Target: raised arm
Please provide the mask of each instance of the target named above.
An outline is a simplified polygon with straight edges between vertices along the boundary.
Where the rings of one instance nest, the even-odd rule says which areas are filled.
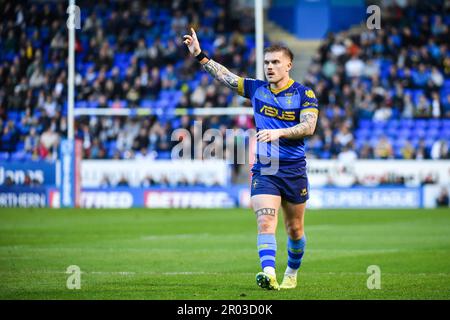
[[[224,66],[207,57],[202,53],[198,39],[196,34],[193,28],[191,28],[191,35],[184,35],[184,42],[187,46],[191,55],[197,58],[202,65],[205,70],[216,79],[227,86],[233,90],[238,91],[238,84],[240,77],[231,72]]]

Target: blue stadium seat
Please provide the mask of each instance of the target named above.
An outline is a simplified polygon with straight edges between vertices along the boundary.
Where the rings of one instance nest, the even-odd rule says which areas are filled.
[[[393,120],[388,120],[387,123],[387,127],[390,128],[398,128],[400,124],[400,120],[395,119]]]
[[[323,159],[330,159],[331,157],[331,153],[329,151],[325,150],[322,153],[321,151],[320,157]]]
[[[89,101],[88,104],[88,108],[98,108],[99,104],[98,100],[92,100],[94,101]]]
[[[415,120],[415,121],[414,125],[416,129],[421,128],[425,128],[429,125],[428,124],[427,120]]]
[[[446,78],[444,81],[443,88],[450,89],[450,78]]]
[[[428,121],[428,126],[431,130],[431,128],[439,129],[441,127],[441,123],[440,119],[431,119],[429,120]]]
[[[20,151],[13,152],[11,155],[11,161],[23,161],[25,160],[26,152],[24,150],[20,150]]]
[[[412,128],[414,125],[414,120],[410,119],[400,119],[400,127],[405,128]]]
[[[149,109],[153,108],[154,104],[154,101],[149,99],[142,99],[140,103],[140,107],[144,108],[148,108]]]
[[[15,111],[8,111],[8,120],[11,120],[17,123],[18,122],[20,118],[20,114],[19,112],[14,110]]]
[[[416,128],[416,129],[411,131],[411,136],[414,137],[421,138],[425,138],[427,135],[427,131],[423,128]]]
[[[373,128],[376,129],[382,129],[386,127],[387,123],[386,121],[373,121]]]
[[[441,131],[441,137],[445,139],[450,139],[450,128],[447,128],[443,129],[443,131]]]
[[[408,128],[404,128],[399,131],[398,132],[397,134],[398,138],[407,139],[411,136],[411,130],[407,129]]]
[[[0,152],[0,161],[7,161],[10,157],[9,152]]]
[[[81,100],[80,101],[76,101],[75,104],[75,108],[87,108],[88,104],[87,101]]]
[[[166,160],[171,159],[171,152],[169,151],[160,151],[158,152],[157,153],[157,159]]]
[[[406,143],[407,139],[397,139],[393,141],[393,148],[396,149],[401,149]]]
[[[385,130],[386,134],[390,137],[394,137],[398,135],[399,131],[398,128],[394,127],[387,127]]]
[[[372,130],[372,135],[376,137],[380,137],[384,135],[386,135],[386,133],[384,129],[380,128],[374,128],[376,129]]]
[[[359,138],[365,138],[370,136],[371,132],[370,130],[364,128],[360,128],[355,131],[355,136]]]
[[[431,128],[427,130],[427,135],[429,138],[438,139],[440,136],[440,130],[436,128],[433,129]]]
[[[372,126],[372,122],[371,120],[367,120],[363,119],[365,120],[360,120],[359,123],[360,128],[371,128]]]

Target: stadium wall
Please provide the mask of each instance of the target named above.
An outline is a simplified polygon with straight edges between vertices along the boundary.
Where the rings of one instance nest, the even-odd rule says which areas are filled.
[[[250,191],[248,185],[236,185],[231,187],[188,187],[166,188],[155,187],[145,188],[116,187],[106,188],[83,188],[81,194],[81,208],[88,208],[205,208],[232,208],[239,207],[250,208]],[[375,208],[379,209],[402,208],[413,208],[436,207],[435,202],[439,188],[435,186],[425,187],[363,187],[341,188],[331,187],[311,188],[308,208]],[[16,187],[0,187],[0,207],[40,207],[61,208],[59,189],[51,187]]]
[[[436,207],[436,198],[443,188],[450,189],[450,161],[376,161],[360,160],[350,163],[322,160],[310,160],[308,170],[311,184],[309,208],[425,208]],[[242,185],[231,185],[227,182],[223,185],[197,186],[159,186],[143,187],[138,184],[120,187],[95,185],[92,181],[97,181],[106,172],[112,172],[118,176],[124,175],[137,182],[141,176],[145,176],[145,170],[149,170],[157,177],[158,168],[170,168],[171,172],[191,174],[196,171],[212,175],[216,172],[226,178],[230,171],[229,165],[222,161],[205,162],[149,161],[93,161],[83,161],[82,175],[91,179],[84,182],[80,197],[80,206],[86,208],[129,208],[133,207],[152,208],[213,208],[250,207],[250,186],[246,184]],[[46,207],[57,208],[61,207],[59,181],[57,176],[60,172],[58,163],[38,162],[2,162],[0,166],[0,207]],[[24,185],[28,177],[33,177],[29,186]],[[381,180],[385,185],[369,185]],[[396,185],[392,181],[401,181],[405,183]],[[366,184],[354,184],[355,180]],[[351,188],[345,185],[352,181]]]

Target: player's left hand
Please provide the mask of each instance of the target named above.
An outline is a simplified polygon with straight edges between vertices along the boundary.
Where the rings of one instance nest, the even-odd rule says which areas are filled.
[[[266,129],[259,131],[256,135],[257,141],[262,142],[271,142],[279,139],[282,135],[282,129]]]

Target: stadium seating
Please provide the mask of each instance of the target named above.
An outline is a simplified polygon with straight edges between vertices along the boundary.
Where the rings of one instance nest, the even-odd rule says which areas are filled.
[[[141,108],[149,110],[153,116],[137,118],[138,125],[145,128],[150,137],[157,121],[162,124],[157,140],[166,138],[182,123],[173,110],[180,108],[194,108],[196,99],[201,101],[199,107],[226,107],[232,104],[233,93],[214,83],[210,77],[203,81],[205,73],[189,55],[174,26],[177,11],[192,12],[186,16],[189,22],[198,20],[197,30],[204,50],[242,76],[254,76],[254,55],[255,41],[253,30],[242,32],[239,24],[246,12],[241,12],[239,17],[233,17],[229,4],[224,6],[226,23],[221,25],[219,5],[213,0],[204,2],[204,12],[193,18],[195,3],[186,1],[178,8],[173,8],[166,2],[160,5],[153,3],[136,9],[131,2],[106,1],[106,5],[82,2],[82,31],[77,31],[76,56],[77,83],[75,108]],[[309,154],[319,158],[336,158],[345,146],[326,143],[325,130],[331,129],[333,137],[337,136],[343,123],[350,123],[353,140],[348,146],[359,155],[364,146],[376,147],[381,137],[386,137],[394,145],[396,159],[403,156],[398,150],[408,141],[416,148],[422,140],[429,153],[434,142],[441,138],[450,143],[450,105],[446,102],[450,92],[450,81],[447,62],[450,50],[444,40],[449,32],[429,35],[435,45],[421,39],[421,30],[415,27],[420,15],[425,14],[421,9],[408,7],[401,12],[401,22],[412,29],[414,38],[419,45],[418,51],[408,45],[402,29],[392,35],[392,49],[386,39],[395,27],[395,21],[387,19],[382,32],[376,32],[376,38],[363,42],[364,37],[371,38],[366,32],[359,34],[343,33],[329,36],[324,42],[312,64],[319,71],[309,71],[305,83],[316,91],[320,104],[320,119],[316,134],[320,139],[307,139],[307,149]],[[15,5],[3,5],[2,36],[0,47],[0,96],[6,97],[0,101],[0,160],[20,161],[43,156],[53,159],[57,156],[57,150],[39,153],[37,149],[24,151],[24,141],[30,134],[30,128],[35,127],[40,135],[49,127],[60,136],[65,136],[67,128],[61,119],[67,115],[65,6],[54,2],[31,1],[30,5],[42,14],[36,18],[25,14],[21,25],[13,27],[17,14]],[[337,83],[324,76],[323,70],[334,45],[346,43],[350,40],[358,49],[364,63],[372,59],[378,67],[377,84],[372,76],[348,77],[343,68]],[[94,121],[89,117],[81,117],[77,119],[76,134],[79,139],[99,137],[105,157],[133,157],[139,148],[118,149],[118,133],[104,126],[115,122]],[[431,78],[433,66],[443,78],[441,86],[420,86],[421,77]],[[354,98],[358,88],[370,94],[367,108]],[[420,73],[420,63],[414,60],[414,56],[420,56],[424,49],[434,59],[424,59],[425,73]],[[432,113],[432,92],[438,92],[440,107],[439,114]],[[414,109],[411,115],[404,114],[405,98],[409,94]],[[120,130],[125,130],[136,117],[120,118]],[[424,115],[417,111],[422,95],[429,105]],[[168,158],[167,150],[158,148],[159,143],[153,143],[158,158]],[[350,58],[349,53],[335,58],[337,65],[343,67]],[[228,126],[237,123],[236,117],[220,117],[220,122]],[[331,93],[335,96],[340,115],[336,117],[332,102],[327,99]],[[349,84],[351,98],[344,96],[341,88]],[[89,144],[85,144],[84,158],[92,157]],[[396,97],[396,83],[403,87],[402,97]],[[407,83],[406,67],[411,70],[411,84]],[[391,79],[390,69],[397,65],[395,79]],[[45,5],[49,6],[52,17],[43,14]],[[233,55],[240,55],[242,62],[234,62]],[[58,44],[57,34],[63,35],[63,44]],[[204,126],[208,129],[210,119],[204,118]],[[388,110],[388,117],[379,110],[384,107]],[[376,93],[384,90],[386,95],[380,98]],[[141,39],[145,44],[143,50],[139,46]],[[399,57],[405,60],[399,68]],[[321,82],[327,91],[319,90]],[[189,116],[190,125],[196,119]],[[429,19],[432,28],[435,19]],[[381,39],[382,45],[377,44],[376,39]],[[373,152],[365,157],[374,158]],[[8,37],[11,30],[14,37]]]
[[[306,77],[306,84],[314,88],[325,88],[317,91],[321,112],[321,119],[331,117],[336,111],[333,104],[327,101],[330,95],[334,95],[341,113],[345,112],[346,116],[334,121],[319,121],[318,133],[325,142],[325,129],[331,129],[335,135],[343,123],[350,123],[354,137],[353,143],[349,145],[359,154],[362,148],[367,144],[374,148],[379,142],[380,137],[386,136],[395,149],[401,148],[408,140],[416,149],[420,141],[424,140],[426,151],[426,158],[430,158],[430,151],[435,141],[444,138],[449,146],[448,132],[450,123],[450,50],[448,46],[449,28],[439,31],[433,26],[436,15],[441,15],[446,22],[450,18],[444,14],[445,10],[433,9],[436,14],[430,15],[430,5],[444,6],[444,1],[437,1],[432,4],[422,3],[404,8],[396,7],[386,11],[382,30],[374,32],[358,29],[354,32],[346,31],[339,34],[331,34],[325,39],[318,52]],[[365,67],[359,77],[349,76],[344,69],[355,47],[359,53],[355,56],[360,59]],[[342,148],[328,145],[330,158],[337,157]],[[330,64],[335,64],[338,71],[334,73],[334,79],[323,70]],[[333,46],[344,46],[346,52],[339,56],[334,56]],[[428,25],[419,27],[423,15],[432,16]],[[371,59],[377,67],[377,73],[366,67]],[[318,157],[323,157],[325,153],[309,148],[312,154]],[[450,159],[450,152],[448,147],[439,158]],[[343,96],[343,86],[350,86],[350,95]],[[406,31],[408,27],[412,32],[412,37],[408,39]],[[395,158],[402,158],[402,154],[397,150]],[[407,105],[407,96],[411,96],[411,104]],[[374,158],[373,152],[363,157]],[[407,75],[406,69],[410,69],[411,79]],[[368,104],[362,105],[361,100],[366,100]],[[358,92],[360,101],[354,98]],[[401,93],[397,96],[397,89],[401,89]]]

